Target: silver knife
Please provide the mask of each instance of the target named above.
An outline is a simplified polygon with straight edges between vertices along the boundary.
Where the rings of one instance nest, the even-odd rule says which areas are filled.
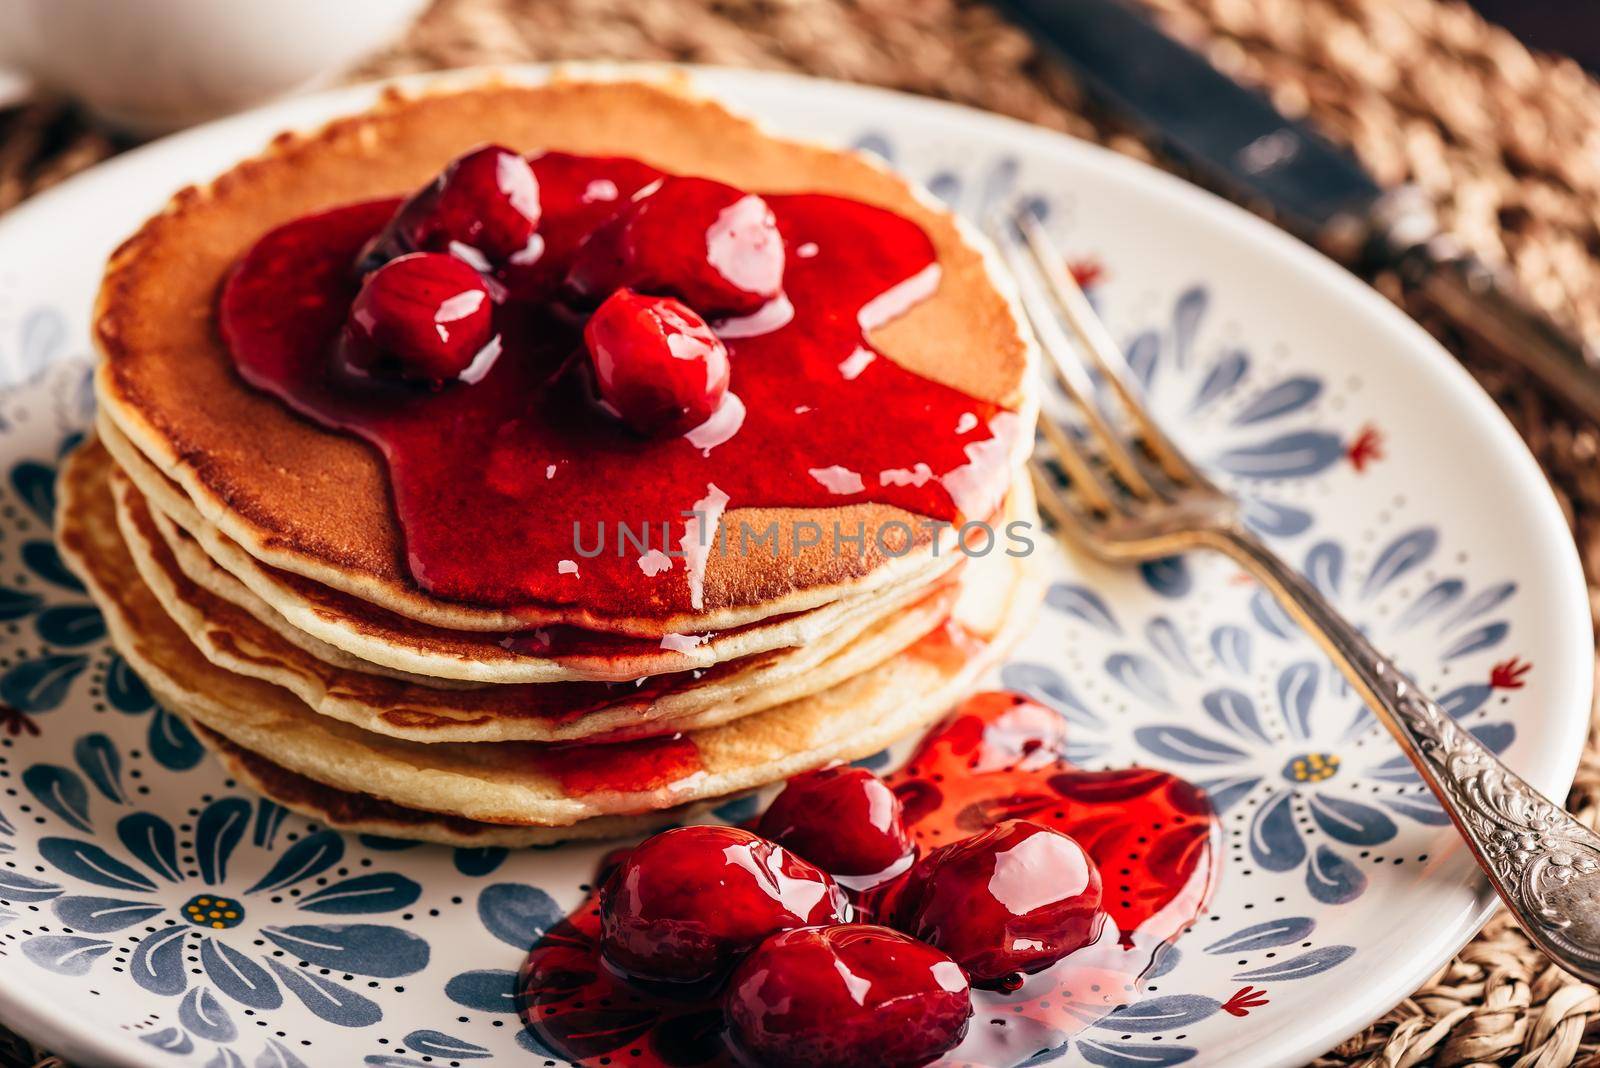
[[[1266,212],[1286,228],[1362,273],[1391,268],[1424,303],[1494,354],[1536,376],[1558,398],[1589,419],[1600,422],[1600,355],[1533,307],[1506,274],[1482,262],[1440,228],[1427,195],[1413,186],[1382,190],[1351,156],[1307,127],[1284,118],[1265,97],[1228,79],[1201,56],[1162,32],[1140,12],[1120,0],[999,0],[999,5],[1074,72],[1100,104],[1138,131],[1156,148],[1232,199]]]

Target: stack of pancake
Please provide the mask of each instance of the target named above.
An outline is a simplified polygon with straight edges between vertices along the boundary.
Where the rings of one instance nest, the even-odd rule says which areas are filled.
[[[614,604],[477,604],[435,597],[412,573],[381,458],[367,443],[314,424],[240,379],[215,327],[215,295],[235,262],[270,227],[331,206],[414,190],[459,152],[485,141],[595,155],[633,155],[672,172],[710,176],[751,190],[829,192],[885,206],[921,225],[935,244],[942,281],[933,296],[870,335],[876,348],[901,366],[1007,410],[1003,456],[972,467],[963,500],[985,500],[991,528],[1034,515],[1022,470],[1035,411],[1029,342],[984,259],[955,222],[877,166],[857,156],[776,140],[714,105],[657,85],[560,81],[546,86],[493,85],[384,103],[308,136],[287,136],[203,189],[186,189],[113,255],[98,306],[98,433],[69,460],[61,491],[61,547],[105,611],[114,643],[168,709],[186,718],[240,780],[333,826],[462,844],[521,844],[617,834],[679,818],[686,808],[759,787],[820,764],[865,756],[933,721],[971,688],[1031,613],[1036,594],[1027,557],[1008,554],[1003,534],[982,554],[959,552],[953,535],[889,505],[853,504],[802,515],[730,505],[720,524],[814,521],[867,530],[867,552],[783,545],[775,552],[710,551],[688,596],[689,567],[664,575],[667,592],[630,614]],[[904,543],[874,535],[890,526],[914,532]]]

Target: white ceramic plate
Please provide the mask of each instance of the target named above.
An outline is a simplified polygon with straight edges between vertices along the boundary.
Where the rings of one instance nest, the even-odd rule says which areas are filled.
[[[52,477],[61,450],[90,420],[88,313],[105,255],[178,185],[217,173],[279,132],[363,108],[376,91],[362,88],[290,101],[130,152],[0,219],[0,626],[0,857],[0,1017],[84,1066],[538,1064],[508,1005],[509,979],[531,937],[576,901],[599,851],[466,851],[348,838],[319,830],[229,782],[176,720],[159,710],[104,641],[101,621],[50,548]],[[1261,526],[1399,660],[1537,785],[1560,797],[1572,778],[1588,722],[1592,644],[1584,581],[1562,517],[1524,446],[1466,374],[1418,328],[1340,269],[1241,211],[1156,171],[1053,133],[921,99],[786,76],[706,70],[697,84],[786,133],[870,148],[971,216],[999,198],[1036,197],[1064,245],[1102,270],[1093,292],[1178,437],[1248,500]],[[1216,903],[1138,1004],[1079,1035],[1059,1057],[1102,1066],[1300,1064],[1396,1004],[1473,934],[1493,904],[1468,855],[1396,750],[1311,647],[1228,563],[1198,557],[1132,572],[1062,561],[1039,626],[1001,676],[1059,707],[1087,764],[1158,764],[1210,785],[1224,813],[1225,857]],[[220,896],[234,904],[231,927],[202,929],[184,918],[191,899]]]

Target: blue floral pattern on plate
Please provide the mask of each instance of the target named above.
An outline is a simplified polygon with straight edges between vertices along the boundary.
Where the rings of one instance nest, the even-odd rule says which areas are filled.
[[[99,1043],[130,1063],[265,1068],[361,1063],[386,1068],[538,1062],[546,1055],[519,1028],[511,994],[524,946],[579,900],[605,845],[522,851],[454,849],[331,832],[244,791],[220,770],[181,721],[165,711],[104,640],[104,623],[51,545],[55,465],[91,419],[82,315],[92,268],[67,290],[0,278],[0,736],[0,972],[21,977],[31,1000],[94,1021]],[[1062,557],[1038,624],[999,678],[1044,700],[1068,721],[1074,758],[1092,767],[1150,762],[1207,784],[1223,813],[1223,873],[1212,908],[1161,961],[1140,998],[1037,1059],[1119,1067],[1238,1062],[1242,1051],[1305,1029],[1319,1008],[1387,959],[1369,928],[1442,892],[1431,855],[1451,850],[1451,833],[1408,765],[1310,644],[1225,563],[1201,557],[1159,562],[1135,577]],[[1156,407],[1189,449],[1249,504],[1251,519],[1497,750],[1541,733],[1515,714],[1520,690],[1541,677],[1514,653],[1531,613],[1511,576],[1462,557],[1457,527],[1367,481],[1408,460],[1405,438],[1376,423],[1354,377],[1235,322],[1241,298],[1203,273],[1142,288],[1108,246],[1076,263],[1123,340]],[[1070,239],[1077,234],[1071,193],[1038,194],[1042,164],[969,142],[897,144],[899,130],[885,126],[860,138],[973,219],[1000,202],[1032,199]],[[749,814],[756,802],[742,798],[718,810],[728,820]],[[834,135],[860,121],[849,108],[839,109]]]

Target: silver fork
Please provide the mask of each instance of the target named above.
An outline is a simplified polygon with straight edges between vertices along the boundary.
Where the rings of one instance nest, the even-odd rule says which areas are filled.
[[[1069,479],[1065,488],[1038,454],[1031,463],[1042,506],[1070,538],[1093,555],[1112,562],[1138,563],[1202,547],[1224,553],[1259,580],[1334,663],[1402,746],[1468,843],[1484,873],[1531,938],[1561,966],[1590,981],[1600,981],[1600,838],[1522,780],[1404,675],[1329,603],[1317,589],[1244,525],[1237,502],[1210,482],[1165,435],[1140,401],[1128,364],[1033,213],[1024,211],[989,225],[1017,280],[1022,300],[1053,373],[1084,423],[1081,438],[1046,417],[1041,420],[1047,451]],[[1126,441],[1099,405],[1094,383],[1078,352],[1086,353],[1134,432]]]

